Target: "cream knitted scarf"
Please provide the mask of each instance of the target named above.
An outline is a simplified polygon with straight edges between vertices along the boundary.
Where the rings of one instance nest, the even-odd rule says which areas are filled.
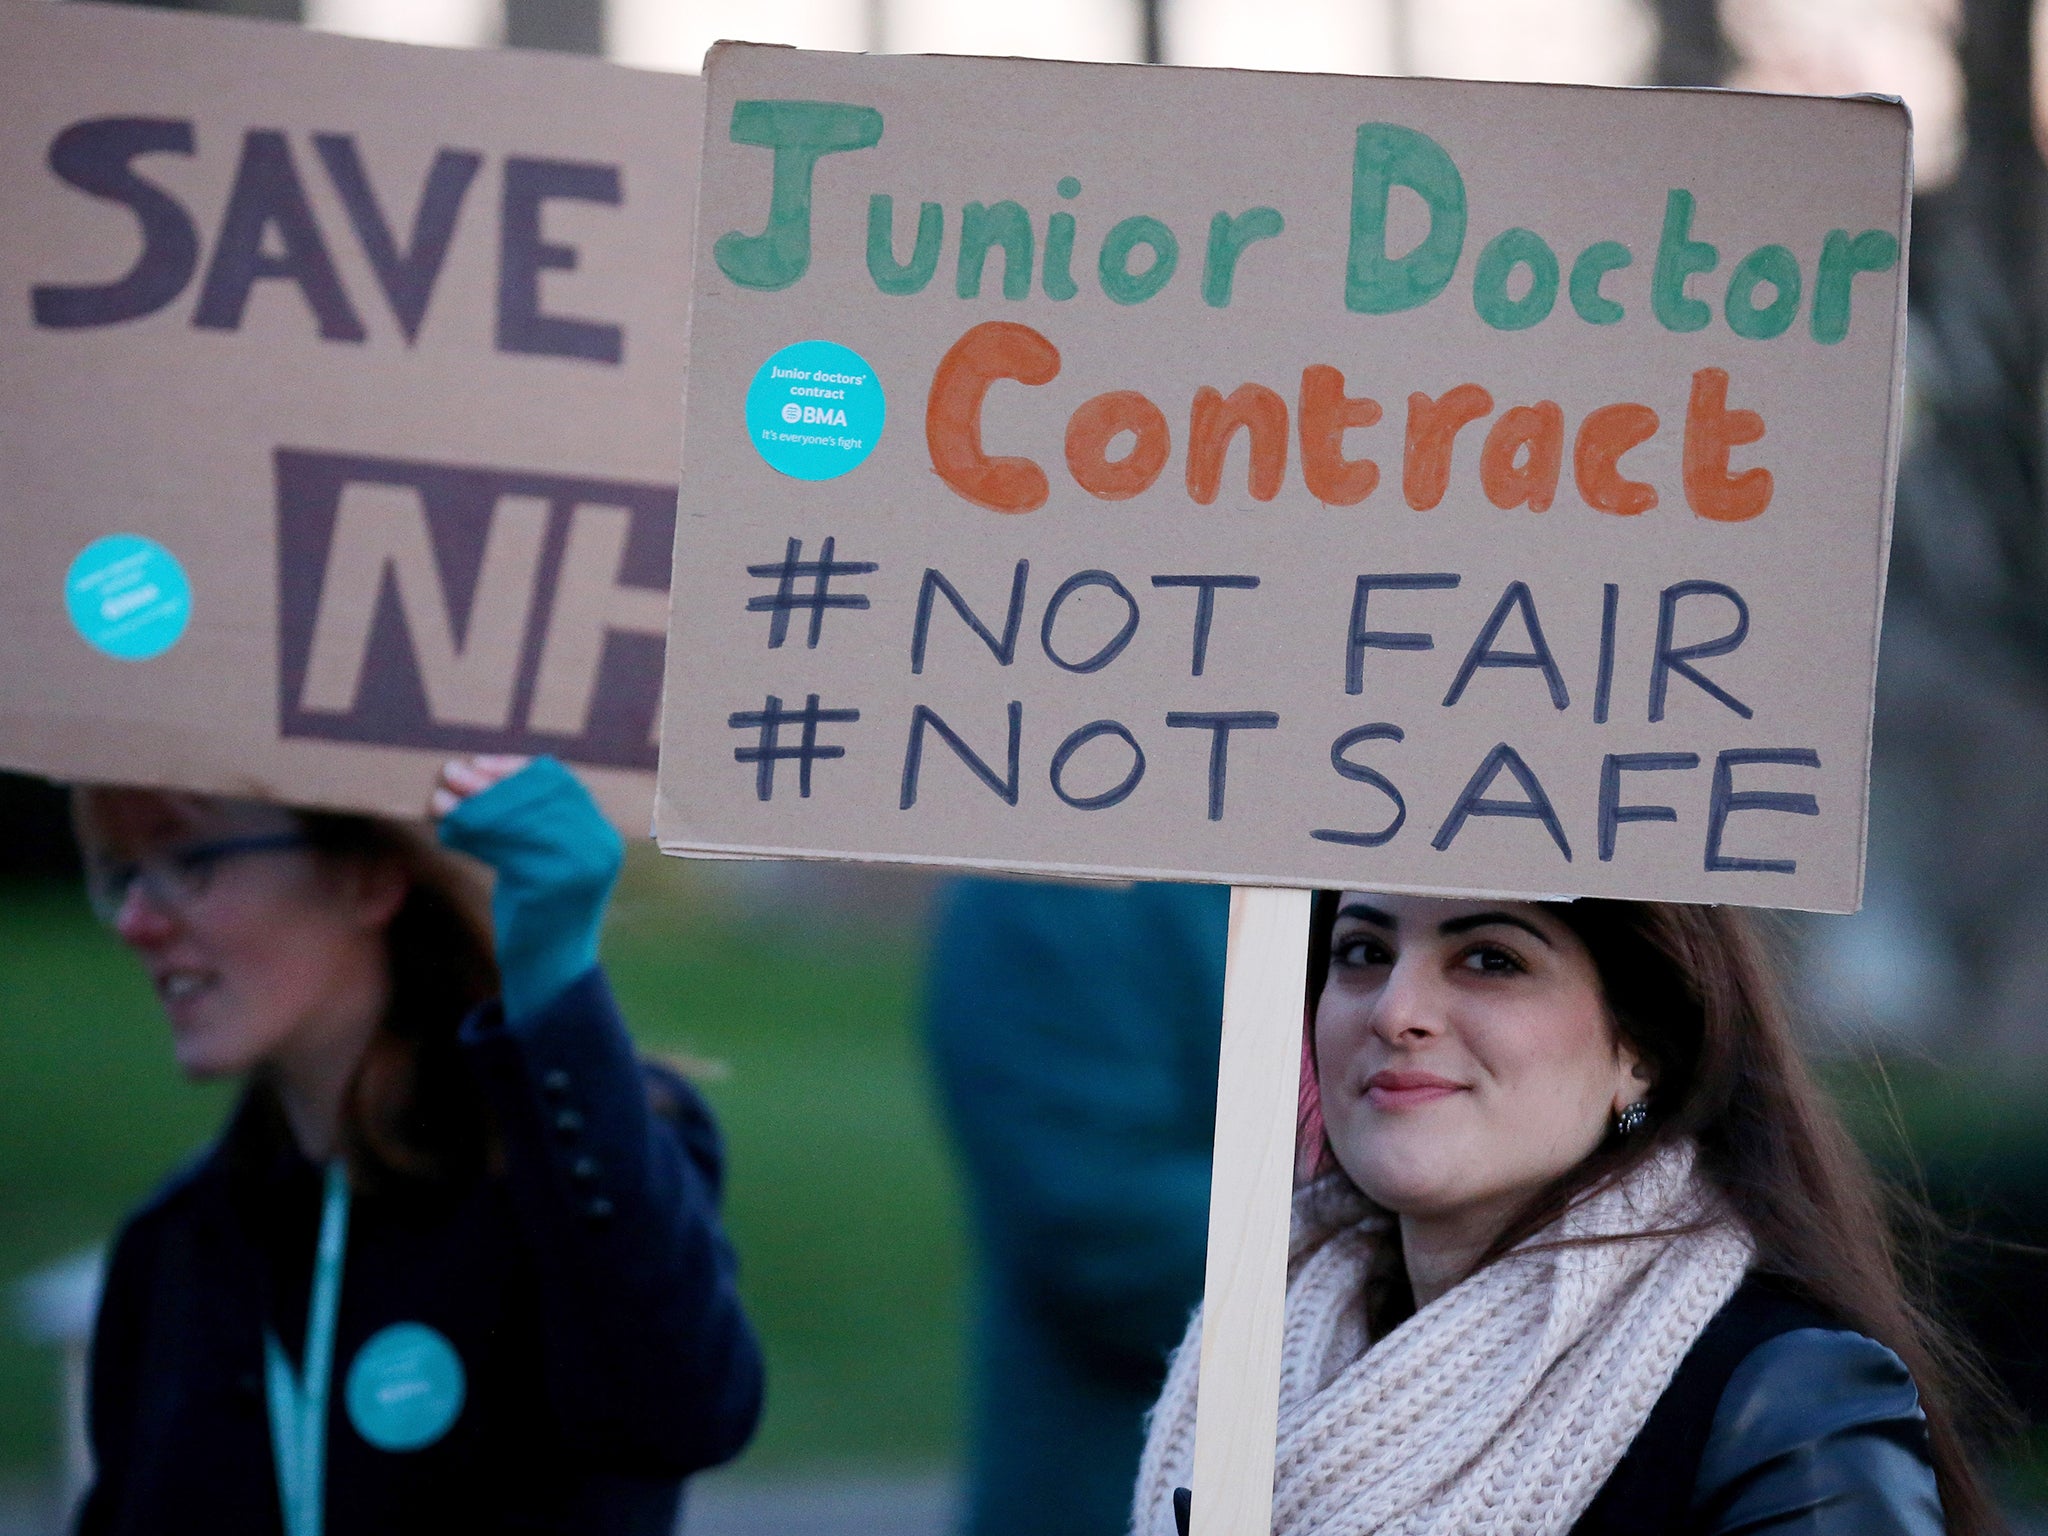
[[[1298,1193],[1285,1318],[1272,1532],[1277,1536],[1538,1536],[1567,1533],[1606,1481],[1700,1332],[1738,1286],[1753,1255],[1749,1239],[1694,1170],[1694,1149],[1688,1144],[1665,1149],[1625,1181],[1584,1202],[1544,1234],[1459,1284],[1374,1344],[1367,1338],[1362,1297],[1369,1261],[1389,1218],[1371,1214],[1340,1174]],[[1172,1364],[1150,1424],[1134,1505],[1134,1536],[1174,1536],[1171,1490],[1191,1484],[1201,1318],[1198,1310]],[[1652,1231],[1705,1219],[1711,1224],[1687,1235],[1559,1247],[1546,1242]]]

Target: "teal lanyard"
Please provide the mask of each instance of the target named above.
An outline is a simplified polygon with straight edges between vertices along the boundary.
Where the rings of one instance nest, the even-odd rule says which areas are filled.
[[[340,1286],[345,1253],[350,1197],[346,1170],[339,1160],[327,1164],[324,1197],[303,1351],[303,1376],[294,1370],[272,1328],[265,1329],[267,1399],[273,1452],[286,1536],[323,1536],[325,1436]]]

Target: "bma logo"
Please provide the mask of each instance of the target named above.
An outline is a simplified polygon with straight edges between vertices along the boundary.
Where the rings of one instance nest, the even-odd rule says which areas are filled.
[[[676,497],[675,488],[282,449],[275,456],[279,539],[280,731],[285,736],[457,751],[546,752],[586,764],[654,768]]]

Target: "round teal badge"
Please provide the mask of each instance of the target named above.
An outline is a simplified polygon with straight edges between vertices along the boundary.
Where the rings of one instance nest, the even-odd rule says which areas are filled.
[[[750,438],[763,459],[776,471],[799,480],[823,481],[843,475],[858,467],[872,453],[884,429],[886,410],[883,391],[866,360],[852,350],[829,341],[811,340],[784,347],[759,368],[746,397],[746,418]]]
[[[160,544],[139,535],[119,534],[100,538],[84,548],[71,563],[65,579],[65,600],[72,625],[84,640],[104,653],[121,660],[138,661],[154,658],[174,646],[186,631],[191,611],[191,589],[179,560]]]
[[[456,1421],[466,1396],[465,1370],[454,1348],[440,1332],[421,1322],[400,1322],[378,1331],[358,1352],[348,1372],[345,1395],[350,1422],[362,1439],[379,1449],[396,1453],[421,1449],[440,1439]]]

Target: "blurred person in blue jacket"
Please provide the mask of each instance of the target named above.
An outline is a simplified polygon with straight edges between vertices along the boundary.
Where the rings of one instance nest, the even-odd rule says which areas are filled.
[[[979,1246],[971,1469],[964,1529],[971,1536],[1123,1536],[1143,1435],[1143,1415],[1157,1396],[1166,1361],[1202,1291],[1228,904],[1227,888],[1146,884],[1123,888],[970,879],[950,886],[940,901],[928,998],[928,1042],[953,1132],[962,1153]]]
[[[759,1417],[762,1361],[735,1291],[735,1261],[717,1216],[723,1154],[707,1107],[685,1080],[638,1060],[597,962],[597,936],[623,847],[574,776],[550,759],[480,758],[449,763],[435,796],[442,845],[480,859],[496,876],[487,911],[475,872],[411,827],[376,818],[144,789],[83,787],[74,800],[95,905],[146,967],[166,1013],[178,1066],[193,1079],[241,1078],[245,1087],[221,1137],[132,1217],[117,1239],[94,1341],[90,1414],[97,1475],[78,1516],[81,1536],[403,1536],[455,1532],[670,1536],[685,1476],[735,1455]]]

